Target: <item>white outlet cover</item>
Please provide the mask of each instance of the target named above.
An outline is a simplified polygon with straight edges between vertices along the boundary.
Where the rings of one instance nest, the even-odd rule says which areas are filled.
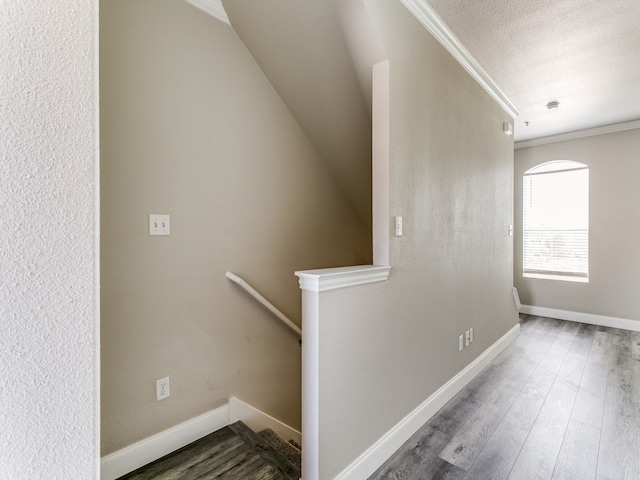
[[[160,401],[169,397],[170,397],[170,389],[169,376],[161,379],[156,380],[156,391],[157,401]]]

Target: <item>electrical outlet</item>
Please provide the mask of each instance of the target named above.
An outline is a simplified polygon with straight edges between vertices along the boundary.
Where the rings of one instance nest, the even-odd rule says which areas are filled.
[[[470,343],[473,343],[474,339],[474,329],[472,328],[471,327],[469,331],[470,333]]]
[[[459,351],[462,351],[464,347],[464,337],[465,336],[461,335],[459,337]]]
[[[470,342],[470,332],[468,329],[465,333],[465,346],[469,346]]]
[[[169,397],[170,395],[170,388],[169,377],[165,377],[156,381],[156,391],[157,401],[160,401]]]

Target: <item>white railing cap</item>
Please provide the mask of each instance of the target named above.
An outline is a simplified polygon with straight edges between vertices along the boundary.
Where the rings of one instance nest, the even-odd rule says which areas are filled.
[[[300,271],[295,272],[295,275],[299,277],[299,283],[302,290],[314,292],[320,292],[385,281],[387,280],[391,269],[391,266],[360,265],[362,266],[355,266],[331,268]]]

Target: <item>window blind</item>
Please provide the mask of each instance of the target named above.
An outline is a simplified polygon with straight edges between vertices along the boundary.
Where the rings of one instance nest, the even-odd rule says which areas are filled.
[[[542,165],[527,172],[523,178],[523,274],[528,275],[544,275],[588,279],[589,267],[588,180],[589,168],[576,162],[563,162]]]

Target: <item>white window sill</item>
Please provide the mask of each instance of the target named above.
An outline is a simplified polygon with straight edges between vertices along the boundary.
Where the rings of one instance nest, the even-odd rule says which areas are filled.
[[[538,274],[524,273],[523,276],[525,278],[531,278],[551,280],[565,281],[579,283],[589,283],[589,279],[587,278],[571,276],[556,275],[546,274]]]

